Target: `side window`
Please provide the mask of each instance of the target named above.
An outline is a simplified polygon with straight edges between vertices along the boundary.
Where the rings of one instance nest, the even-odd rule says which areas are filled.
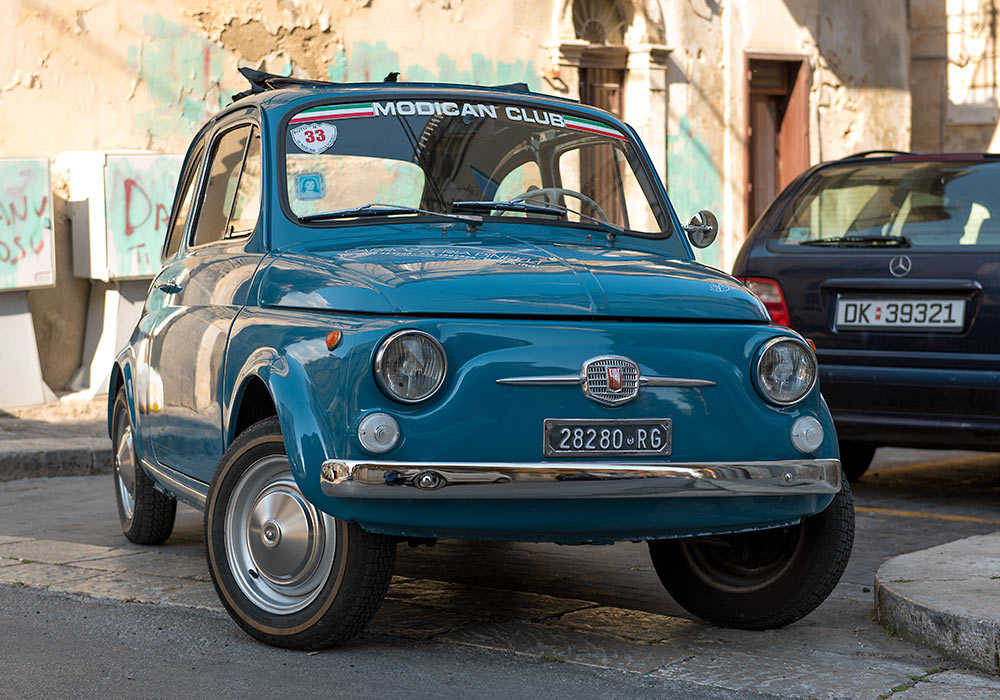
[[[234,202],[247,144],[251,134],[251,126],[245,125],[226,132],[216,141],[210,156],[208,175],[193,244],[199,246],[222,239],[225,233]]]
[[[182,176],[182,193],[180,198],[176,216],[166,238],[167,242],[164,259],[171,259],[179,249],[190,213],[204,154],[204,145],[199,145],[188,162],[187,167]]]
[[[261,195],[261,154],[260,137],[258,129],[253,129],[244,164],[242,174],[239,180],[235,202],[229,224],[227,236],[238,236],[252,231],[256,226],[260,211]]]

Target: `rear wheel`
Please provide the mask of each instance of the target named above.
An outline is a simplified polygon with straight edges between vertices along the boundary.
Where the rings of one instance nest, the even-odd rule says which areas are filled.
[[[864,443],[848,442],[840,442],[841,463],[843,471],[848,480],[852,482],[857,481],[867,470],[871,464],[876,450],[876,446]]]
[[[135,451],[134,436],[126,394],[124,387],[117,392],[112,417],[112,429],[115,495],[120,521],[124,535],[132,542],[146,545],[161,544],[169,538],[175,522],[176,500],[156,490],[152,480],[140,465]]]
[[[209,570],[221,601],[235,621],[252,637],[275,646],[307,650],[326,648],[340,644],[357,634],[377,611],[390,582],[396,546],[393,539],[370,533],[318,510],[303,496],[292,475],[277,419],[272,416],[243,431],[223,456],[212,484],[205,513],[205,528]]]
[[[746,629],[765,629],[781,627],[801,619],[823,602],[838,582],[847,564],[853,543],[854,527],[853,501],[849,485],[844,481],[841,490],[825,510],[791,527],[748,533],[680,540],[649,542],[650,555],[659,579],[676,602],[695,615],[717,625]]]

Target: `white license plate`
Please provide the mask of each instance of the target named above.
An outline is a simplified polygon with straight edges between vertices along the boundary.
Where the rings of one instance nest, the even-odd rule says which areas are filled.
[[[846,298],[838,298],[836,314],[836,326],[838,330],[867,329],[936,329],[957,331],[963,329],[966,300],[953,298],[919,298],[866,297]]]

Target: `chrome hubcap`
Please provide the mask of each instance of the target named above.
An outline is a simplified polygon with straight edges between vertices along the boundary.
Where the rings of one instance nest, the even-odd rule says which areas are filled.
[[[240,590],[258,607],[276,614],[289,614],[299,611],[315,600],[328,578],[332,567],[336,542],[333,518],[315,509],[300,492],[290,472],[285,456],[271,456],[254,463],[244,474],[234,490],[226,510],[226,548],[230,567]]]
[[[136,464],[131,427],[126,424],[118,438],[114,460],[114,465],[120,503],[126,520],[131,521],[134,515],[135,501],[135,476]]]

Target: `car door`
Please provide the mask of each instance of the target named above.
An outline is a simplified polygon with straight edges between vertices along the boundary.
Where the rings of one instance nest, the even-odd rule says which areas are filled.
[[[260,221],[262,182],[261,138],[259,128],[246,112],[222,122],[213,133],[197,197],[197,206],[180,255],[166,265],[154,281],[149,303],[161,307],[149,333],[146,431],[157,462],[204,482],[209,482],[224,449],[220,395],[226,341],[233,319],[245,303],[252,275],[262,256]]]

